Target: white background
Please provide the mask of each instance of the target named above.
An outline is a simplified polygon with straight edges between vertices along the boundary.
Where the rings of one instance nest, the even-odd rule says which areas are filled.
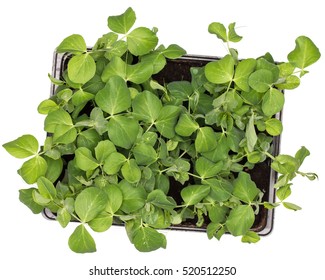
[[[0,147],[1,174],[0,201],[0,255],[2,260],[0,264],[0,279],[94,279],[95,276],[88,276],[91,267],[140,268],[146,265],[151,268],[173,268],[181,271],[183,266],[235,266],[238,274],[228,279],[307,279],[320,279],[324,272],[324,201],[325,197],[324,182],[324,94],[324,67],[324,57],[310,68],[310,74],[303,77],[301,87],[291,92],[287,90],[283,121],[285,131],[282,136],[281,153],[293,154],[304,144],[312,153],[301,169],[318,173],[320,180],[312,182],[304,179],[295,180],[291,201],[301,206],[304,210],[295,212],[284,209],[276,209],[274,231],[255,245],[242,244],[239,238],[224,236],[221,241],[207,239],[204,233],[166,231],[168,247],[151,253],[138,253],[129,242],[123,228],[114,227],[104,233],[93,235],[97,244],[97,253],[78,255],[69,250],[67,240],[76,225],[62,229],[58,223],[46,220],[40,215],[34,215],[18,199],[18,189],[28,187],[15,172],[23,162],[12,157]],[[44,117],[36,112],[37,104],[49,96],[50,83],[46,75],[51,71],[53,51],[63,38],[74,33],[82,34],[90,47],[106,31],[107,16],[120,14],[131,5],[137,14],[136,26],[158,27],[160,42],[166,45],[177,43],[193,54],[225,55],[225,49],[221,42],[206,31],[210,22],[217,21],[227,24],[237,22],[237,32],[245,38],[236,45],[241,58],[256,57],[270,51],[277,61],[283,61],[295,45],[293,40],[300,35],[306,35],[313,39],[325,57],[324,12],[321,0],[267,1],[238,0],[226,1],[180,1],[174,0],[108,1],[58,0],[54,1],[14,0],[0,2],[0,24],[1,118],[0,145],[27,133],[33,134],[42,142],[44,138],[43,125]],[[177,276],[153,277],[131,277],[127,279],[183,279],[180,272]],[[97,279],[126,279],[120,276],[97,276]],[[197,276],[192,279],[215,279],[219,276]]]

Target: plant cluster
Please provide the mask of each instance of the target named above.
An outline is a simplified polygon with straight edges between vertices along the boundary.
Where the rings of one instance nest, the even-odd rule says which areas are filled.
[[[261,207],[271,209],[281,204],[289,209],[298,210],[299,206],[286,201],[291,192],[292,179],[299,174],[312,180],[318,177],[313,173],[304,173],[299,169],[309,151],[303,146],[294,156],[274,154],[272,149],[273,137],[280,135],[283,128],[278,116],[283,107],[285,99],[283,91],[296,88],[300,83],[300,78],[307,73],[306,68],[318,60],[320,56],[319,50],[307,36],[297,37],[295,49],[288,54],[288,62],[275,63],[270,53],[257,58],[238,59],[238,51],[230,47],[230,43],[239,41],[243,38],[237,34],[234,22],[226,28],[223,24],[215,22],[209,25],[209,32],[215,35],[227,45],[229,54],[202,67],[190,68],[191,81],[175,81],[165,84],[158,83],[154,76],[163,69],[168,60],[179,58],[185,54],[184,49],[174,44],[167,47],[158,44],[157,30],[144,27],[133,28],[136,18],[134,11],[129,7],[122,15],[108,17],[109,32],[101,37],[91,49],[87,48],[85,41],[81,35],[74,34],[64,39],[55,50],[59,53],[69,53],[70,57],[66,69],[59,79],[49,75],[51,81],[56,87],[55,94],[39,104],[38,112],[46,115],[44,125],[47,136],[42,147],[34,136],[27,134],[3,145],[12,156],[19,158],[28,158],[18,172],[26,183],[35,186],[20,190],[20,200],[35,213],[41,213],[46,208],[51,210],[62,227],[66,227],[71,221],[78,221],[68,243],[71,250],[81,253],[96,251],[96,244],[89,231],[103,232],[109,229],[113,223],[123,223],[130,240],[139,251],[150,251],[166,247],[166,237],[158,230],[182,223],[188,219],[195,219],[197,227],[206,226],[208,238],[219,238],[226,233],[242,237],[242,242],[257,242],[260,236],[250,229]],[[279,176],[275,186],[278,202],[264,201],[263,194],[246,171],[267,160]],[[183,186],[178,198],[171,196],[171,190],[175,181]]]

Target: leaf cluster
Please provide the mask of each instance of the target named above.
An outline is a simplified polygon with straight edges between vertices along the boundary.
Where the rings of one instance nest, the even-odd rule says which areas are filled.
[[[297,175],[303,175],[310,179],[316,179],[316,174],[300,172],[300,167],[310,152],[303,146],[294,157],[287,155],[275,155],[273,149],[274,137],[279,136],[283,128],[279,116],[285,101],[283,90],[299,87],[301,77],[307,73],[306,68],[318,60],[320,56],[318,49],[308,37],[302,36],[296,40],[296,47],[288,56],[288,62],[276,64],[269,53],[261,57],[238,60],[238,51],[230,47],[230,43],[242,40],[235,30],[235,23],[230,24],[227,29],[222,23],[212,23],[208,30],[228,45],[229,54],[202,67],[191,67],[191,81],[180,80],[161,85],[154,77],[165,67],[168,60],[180,58],[186,51],[174,43],[167,47],[158,44],[157,30],[144,27],[133,28],[137,16],[130,7],[122,15],[108,17],[107,25],[110,31],[104,35],[89,49],[81,35],[74,34],[64,39],[56,49],[58,53],[69,53],[69,59],[61,77],[49,76],[56,89],[55,94],[39,104],[38,112],[45,115],[44,128],[47,136],[42,147],[33,135],[24,135],[2,146],[16,158],[28,158],[18,172],[27,184],[35,186],[20,190],[20,200],[36,214],[47,208],[51,210],[62,227],[66,227],[71,221],[80,221],[68,241],[71,250],[79,253],[96,252],[96,244],[89,231],[104,232],[115,223],[123,223],[130,241],[139,251],[146,252],[166,247],[166,238],[159,230],[183,223],[189,219],[196,222],[197,227],[206,226],[208,238],[219,238],[226,233],[242,237],[242,242],[255,242],[259,240],[258,234],[251,229],[261,206],[270,209],[282,204],[289,209],[298,210],[299,206],[284,200],[291,194],[292,179]],[[263,194],[247,172],[266,160],[271,160],[271,167],[280,174],[276,187],[279,203],[264,201]],[[176,184],[183,186],[178,196],[172,195]]]

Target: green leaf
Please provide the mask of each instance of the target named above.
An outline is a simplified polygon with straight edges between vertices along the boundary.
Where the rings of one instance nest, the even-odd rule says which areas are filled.
[[[53,201],[56,198],[57,194],[56,189],[51,181],[46,178],[42,176],[38,178],[37,183],[38,189],[40,194],[44,197],[49,199]]]
[[[304,161],[305,158],[310,155],[310,153],[308,149],[305,147],[303,146],[296,152],[295,157],[299,162],[300,167]]]
[[[158,42],[158,39],[155,33],[149,29],[145,27],[139,27],[131,31],[127,36],[127,42],[129,51],[134,55],[137,56],[143,55],[148,53],[155,48]]]
[[[141,140],[142,142],[151,146],[155,146],[156,143],[158,139],[158,136],[156,132],[148,131],[144,133],[143,134],[141,138]]]
[[[227,140],[224,134],[218,134],[217,132],[217,145],[215,149],[211,151],[203,153],[201,154],[205,157],[211,161],[216,162],[218,162],[228,158],[229,148],[227,144]]]
[[[81,148],[76,149],[75,154],[76,163],[78,167],[82,170],[86,171],[95,170],[99,165],[99,164],[95,158],[93,157],[92,153],[88,148],[84,147],[79,147]]]
[[[22,167],[18,170],[19,175],[22,177],[27,184],[31,184],[36,183],[37,179],[42,176],[45,176],[47,169],[47,165],[46,161],[43,157],[36,155],[36,156],[23,163]]]
[[[141,171],[135,160],[136,159],[128,159],[130,160],[126,160],[121,169],[122,174],[125,179],[130,183],[136,183],[140,181],[141,177]]]
[[[287,76],[284,83],[275,84],[277,88],[282,90],[284,89],[288,89],[288,90],[296,88],[300,85],[300,80],[297,76],[293,75]]]
[[[280,204],[281,203],[276,203],[264,202],[263,205],[266,209],[271,210],[279,206]]]
[[[276,190],[276,195],[280,201],[282,201],[289,197],[291,194],[291,184],[287,184],[281,187]]]
[[[259,162],[263,161],[263,160],[265,157],[266,156],[262,153],[258,151],[252,151],[254,152],[250,152],[247,156],[248,163],[249,162],[255,164]]]
[[[74,35],[69,36],[63,40],[57,48],[56,50],[58,53],[62,53],[69,52],[73,54],[79,54],[83,53],[87,51],[87,48],[86,43],[84,39],[81,35],[77,34],[72,34]]]
[[[227,109],[229,111],[235,111],[241,108],[243,103],[243,101],[242,99],[236,91],[237,90],[229,90],[225,95],[225,101],[224,99],[225,104],[223,104]]]
[[[250,90],[249,92],[242,92],[241,94],[241,98],[243,98],[244,102],[247,104],[252,105],[256,105],[260,103],[264,95],[264,93],[258,93],[258,92],[254,90]],[[244,106],[241,108],[243,109],[246,107]],[[248,108],[247,106],[246,108]]]
[[[174,137],[175,133],[175,126],[177,122],[180,111],[180,107],[172,105],[165,105],[160,111],[159,115],[156,122],[155,121],[155,125],[157,129],[161,134],[161,135],[170,139],[170,138]]]
[[[208,185],[190,185],[186,187],[184,187],[181,191],[181,196],[186,206],[194,205],[198,203],[209,194],[210,190],[210,186]]]
[[[111,118],[108,123],[107,128],[108,126],[108,135],[110,139],[114,144],[116,146],[121,147],[126,149],[130,149],[134,143],[137,137],[139,129],[139,125],[137,121],[133,119],[123,116],[118,115]]]
[[[98,106],[104,111],[110,114],[110,115],[114,115],[124,111],[128,109],[131,105],[131,99],[130,92],[125,82],[120,76],[114,76],[109,79],[104,88],[99,91],[96,95],[95,100]]]
[[[125,156],[123,154],[116,152],[112,152],[106,159],[103,168],[105,172],[109,175],[113,175],[117,173],[120,169],[126,160]]]
[[[93,122],[93,125],[96,130],[100,136],[101,135],[104,134],[107,130],[107,121],[104,117],[103,112],[100,108],[97,107],[93,108],[93,109],[90,114],[90,120],[94,121]]]
[[[55,149],[52,151],[54,152],[53,154],[46,152],[44,158],[46,160],[48,168],[47,169],[45,177],[51,181],[51,182],[55,182],[60,176],[62,174],[63,166],[63,160],[62,160],[60,151],[59,151]],[[49,155],[53,155],[52,157]]]
[[[223,202],[228,200],[232,195],[233,190],[234,186],[228,180],[222,179],[209,179],[205,181],[210,185],[211,190],[209,195],[215,200],[219,202]]]
[[[132,185],[126,181],[122,181],[119,185],[121,192],[122,190],[123,198],[123,202],[121,206],[120,210],[128,214],[128,213],[132,213],[142,208],[145,204],[145,200],[147,196],[145,189],[141,186],[136,187]]]
[[[114,152],[116,152],[116,148],[114,144],[110,141],[108,140],[104,140],[99,142],[95,148],[95,152],[96,158],[99,162],[103,164],[108,157],[108,156]]]
[[[249,230],[252,226],[255,218],[253,208],[249,205],[238,205],[237,207],[231,210],[227,220],[226,223],[227,228],[232,235],[235,236],[246,235]]]
[[[139,230],[142,225],[141,219],[137,219],[135,218],[133,219],[127,220],[125,223],[125,229],[128,237],[131,243],[133,244],[133,240],[135,233]]]
[[[102,80],[106,83],[112,76],[118,76],[122,78],[126,81],[129,81],[134,83],[139,84],[143,83],[149,79],[153,73],[153,67],[152,63],[144,61],[139,62],[135,64],[130,65],[126,63],[119,57],[114,56],[105,68],[101,76]]]
[[[39,149],[39,144],[37,140],[34,136],[27,134],[26,134],[10,142],[3,144],[3,146],[9,154],[15,157],[20,159],[29,157],[37,154]]]
[[[175,201],[168,198],[164,192],[160,189],[156,189],[154,190],[148,194],[147,201],[147,202],[152,204],[158,207],[163,209],[170,210],[174,209],[176,207],[176,203]]]
[[[249,81],[248,83],[249,77],[253,72],[255,70],[256,64],[256,60],[254,59],[246,59],[239,62],[236,68],[235,74],[233,79],[236,85],[242,90],[247,92],[250,90]]]
[[[283,129],[283,126],[281,121],[277,119],[273,118],[268,120],[265,123],[266,127],[266,131],[272,136],[276,136],[281,134]]]
[[[39,104],[39,105],[37,109],[40,114],[42,114],[46,115],[50,112],[54,111],[60,108],[53,100],[48,99],[43,101]]]
[[[134,24],[136,20],[136,15],[132,8],[130,6],[123,14],[116,16],[109,16],[108,19],[107,23],[109,28],[113,31],[120,34],[125,34],[131,29]]]
[[[227,42],[228,40],[227,31],[225,26],[221,23],[217,22],[214,22],[209,25],[208,30],[209,33],[214,34],[220,39],[224,42]]]
[[[103,82],[107,82],[111,77],[115,76],[119,76],[125,80],[126,80],[127,72],[126,74],[127,68],[127,64],[119,57],[114,56],[104,69],[101,76]]]
[[[86,129],[88,130],[84,130],[80,133],[79,134],[77,138],[77,146],[80,147],[85,147],[93,151],[93,150],[101,139],[102,139],[95,129]]]
[[[288,202],[284,202],[282,203],[284,207],[290,210],[294,210],[295,211],[303,209],[299,206],[295,204]]]
[[[319,59],[321,55],[318,48],[317,47],[310,38],[309,38],[305,36],[300,36],[295,40],[296,45],[294,50],[288,54],[288,61],[296,67],[297,67],[303,70],[314,63]]]
[[[210,205],[212,206],[208,208],[208,212],[209,218],[213,223],[223,223],[225,220],[227,214],[229,210],[226,206],[218,204],[213,204],[215,205]]]
[[[74,92],[71,99],[72,99],[72,104],[76,106],[79,106],[88,102],[89,101],[94,99],[95,95],[91,93],[87,92],[82,89],[77,90],[79,91]]]
[[[70,212],[68,213],[73,213],[74,211],[74,205],[75,201],[74,198],[71,197],[67,197],[64,201],[64,207]],[[69,191],[67,186],[60,184],[57,185],[58,192],[64,193],[62,192],[67,192]]]
[[[85,84],[86,83],[95,75],[96,69],[96,64],[94,60],[90,54],[88,53],[84,53],[86,54],[80,54],[73,57],[69,60],[68,65],[68,75],[70,80],[75,83]]]
[[[89,187],[80,192],[80,194],[76,197],[75,204],[75,211],[77,215],[78,215],[82,222],[88,222],[93,219],[101,212],[105,209],[108,200],[107,197],[106,193],[100,189],[95,187]]]
[[[57,215],[56,219],[60,224],[63,228],[65,228],[71,220],[71,216],[69,212],[66,208],[60,208],[57,213]]]
[[[180,57],[186,54],[186,51],[184,49],[179,46],[175,44],[171,44],[162,52],[165,57],[171,59],[175,59]]]
[[[149,123],[154,123],[157,119],[162,108],[162,104],[160,99],[154,94],[149,91],[145,90],[137,95],[132,102],[133,115],[139,120],[142,120]]]
[[[264,114],[268,116],[271,116],[279,112],[283,109],[284,103],[285,101],[284,94],[282,93],[278,90],[274,88],[272,88],[267,91],[262,100],[262,109]]]
[[[271,164],[272,169],[273,169],[281,174],[290,174],[295,172],[298,171],[300,164],[299,160],[294,157],[287,155],[281,154],[283,155],[278,155],[275,159]]]
[[[178,135],[187,137],[188,136],[189,136],[199,128],[199,124],[188,114],[184,114],[186,113],[182,114],[181,115],[175,127],[175,131]]]
[[[255,198],[260,192],[260,191],[256,186],[256,184],[252,180],[249,174],[245,172],[240,172],[238,176],[234,181],[233,184],[234,186],[233,195],[237,197],[244,202],[249,203],[253,202]]]
[[[153,228],[158,229],[165,229],[171,226],[171,215],[169,215],[169,213],[160,208],[158,208],[152,207],[153,210],[150,211],[145,213],[143,217],[146,219],[146,223]]]
[[[39,193],[38,190],[34,190],[32,193],[33,200],[38,204],[43,206],[47,206],[50,205],[51,201],[51,199],[47,198],[46,198]]]
[[[136,249],[140,251],[141,252],[150,252],[156,250],[160,248],[166,248],[166,244],[167,242],[166,238],[163,234],[152,228],[148,227],[140,227],[135,233],[132,241]]]
[[[155,162],[158,158],[156,151],[153,147],[147,144],[143,143],[138,143],[133,149],[133,154],[138,165],[149,165]]]
[[[45,131],[52,133],[53,133],[53,139],[54,143],[60,143],[67,144],[71,143],[76,140],[77,135],[77,131],[74,126],[72,119],[69,113],[62,109],[60,109],[49,113],[45,120],[44,127]]]
[[[92,177],[90,178],[94,178],[94,182],[90,181],[91,184],[94,183],[94,187],[95,186],[99,188],[102,189],[106,187],[112,183],[112,181],[117,179],[118,178],[114,176],[114,177],[107,176],[104,174],[98,174],[99,172],[95,171],[97,172],[94,172]]]
[[[126,72],[126,80],[132,82],[136,84],[141,84],[147,81],[152,76],[153,72],[153,66],[151,63],[143,62],[139,62],[139,63],[132,65],[127,65]]]
[[[172,81],[174,82],[170,82],[167,86],[168,91],[169,91],[171,96],[179,100],[184,101],[188,99],[193,93],[193,88],[190,82],[186,81]]]
[[[260,236],[255,232],[251,231],[249,231],[242,237],[241,241],[245,243],[255,243],[259,241],[260,240]]]
[[[217,141],[217,136],[213,129],[210,127],[202,127],[198,129],[197,135],[195,141],[195,147],[196,151],[202,153],[202,152],[206,152],[214,150],[217,146],[218,142]]]
[[[255,118],[254,114],[252,114],[249,119],[249,121],[246,127],[246,131],[245,135],[247,140],[247,148],[249,152],[252,152],[254,149],[255,145],[257,142],[257,135],[256,133],[254,124]]]
[[[56,143],[69,144],[75,141],[77,135],[77,131],[74,126],[70,125],[69,126],[65,125],[58,125],[55,129],[54,133],[53,134],[53,142]]]
[[[233,42],[237,42],[241,41],[242,37],[243,36],[240,36],[236,33],[235,28],[236,23],[234,22],[232,23],[230,23],[228,27],[229,30],[228,35],[228,41]]]
[[[258,69],[260,70],[257,70],[250,75],[248,80],[249,86],[258,92],[264,92],[268,91],[271,87],[274,81],[273,74],[270,70],[262,69]]]
[[[65,88],[56,93],[56,95],[60,101],[64,101],[64,103],[70,102],[69,101],[71,98],[73,94],[73,91],[69,88]]]
[[[96,245],[94,240],[87,230],[83,224],[78,225],[76,228],[69,238],[68,243],[70,248],[73,252],[80,253],[88,253],[95,252],[96,250]]]
[[[289,62],[285,62],[281,63],[277,65],[279,69],[279,76],[282,77],[287,77],[293,74],[295,69],[295,68],[296,67]]]
[[[267,59],[267,57],[261,57],[257,59],[256,71],[257,70],[267,70],[271,72],[272,72],[273,79],[273,83],[274,82],[278,81],[280,71],[278,65],[272,60]]]
[[[170,181],[168,176],[167,175],[158,173],[155,178],[155,188],[162,190],[165,194],[167,194],[169,190],[170,186]]]
[[[49,72],[48,74],[48,78],[50,79],[51,83],[55,85],[60,86],[65,84],[65,82],[52,76]]]
[[[38,214],[41,213],[44,207],[36,203],[33,198],[33,192],[37,190],[34,188],[30,188],[28,189],[20,189],[19,192],[19,200],[29,208],[34,214]]]
[[[110,214],[106,212],[102,212],[95,217],[95,218],[88,222],[88,224],[92,230],[93,230],[96,232],[103,232],[109,229],[113,223],[113,216]]]
[[[114,185],[109,185],[103,189],[105,192],[107,196],[108,200],[105,210],[111,214],[113,214],[119,210],[123,202],[123,196],[122,192],[118,186]]]
[[[141,56],[141,62],[145,63],[146,64],[150,64],[152,67],[152,74],[156,74],[160,72],[165,66],[167,62],[166,63],[166,59],[164,56],[161,51],[158,51],[157,49],[143,56]]]
[[[221,228],[222,230],[222,226],[218,223],[217,223],[212,222],[207,225],[206,233],[207,232],[208,239],[213,239],[211,238],[216,237],[216,235],[220,230]]]
[[[73,94],[72,99],[72,103],[76,106],[81,106],[85,104],[89,101],[94,99],[98,91],[102,89],[105,85],[101,78],[101,74],[103,69],[106,65],[107,64],[101,61],[103,60],[96,61],[97,65],[96,73],[93,78],[84,85],[83,84],[83,88],[79,88],[79,90]],[[75,96],[77,92],[78,94],[79,95]]]
[[[55,133],[55,130],[57,126],[63,125],[71,127],[73,124],[71,116],[70,117],[69,113],[62,109],[60,109],[53,112],[49,113],[45,120],[45,130],[48,132]]]
[[[195,164],[195,168],[197,172],[201,177],[203,179],[215,176],[224,168],[224,165],[222,161],[215,163],[204,157],[200,157],[196,160]]]
[[[221,59],[216,61],[210,62],[205,66],[205,74],[207,79],[211,82],[217,84],[223,84],[231,82],[233,78],[234,72],[234,68],[235,64],[234,60],[231,55],[227,55]]]
[[[127,45],[126,41],[121,40],[117,40],[119,41],[114,42],[107,52],[105,54],[105,58],[109,59],[107,60],[111,60],[115,57],[122,57],[126,52],[128,48],[127,49]],[[114,34],[118,35],[115,33],[114,33]]]
[[[226,141],[229,148],[233,151],[237,153],[239,150],[239,145],[241,141],[244,137],[244,132],[240,130],[235,127],[234,127],[229,131],[228,129],[227,133],[226,138],[227,136],[227,141]]]
[[[113,46],[113,44],[117,42],[119,35],[114,32],[108,32],[108,33],[103,35],[103,36],[99,38],[92,49],[93,50],[99,50],[104,49],[104,50],[109,48]]]

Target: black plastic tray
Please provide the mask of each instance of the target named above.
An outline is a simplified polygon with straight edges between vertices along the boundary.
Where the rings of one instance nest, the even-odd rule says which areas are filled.
[[[191,80],[190,69],[192,67],[201,67],[212,61],[219,59],[218,57],[197,55],[186,55],[178,59],[172,60],[167,60],[167,63],[164,69],[153,77],[160,83],[166,83],[181,80]],[[256,183],[257,186],[264,194],[262,201],[275,202],[275,194],[274,185],[277,179],[277,174],[270,166],[270,160],[266,160],[265,162],[254,165],[256,166],[251,170],[246,171],[251,175],[252,180]],[[261,235],[267,235],[273,230],[274,210],[270,210],[260,207],[259,213],[255,218],[254,226],[250,229]],[[62,78],[63,73],[71,56],[67,53],[61,54],[54,52],[52,71],[52,76],[58,79]],[[206,223],[200,228],[196,227],[196,220],[189,220],[180,224],[181,225],[172,226],[168,229],[196,231],[206,231]],[[273,149],[272,153],[274,157],[279,154],[280,140],[280,136],[275,136],[272,143]],[[175,192],[169,194],[174,197],[178,197],[182,187],[181,183],[175,182],[171,189]],[[46,218],[54,220],[56,216],[48,209],[44,209],[43,213]],[[52,84],[51,87],[51,96],[55,94],[56,86]],[[275,116],[281,120],[282,116],[282,111]],[[116,223],[117,226],[122,224]]]

